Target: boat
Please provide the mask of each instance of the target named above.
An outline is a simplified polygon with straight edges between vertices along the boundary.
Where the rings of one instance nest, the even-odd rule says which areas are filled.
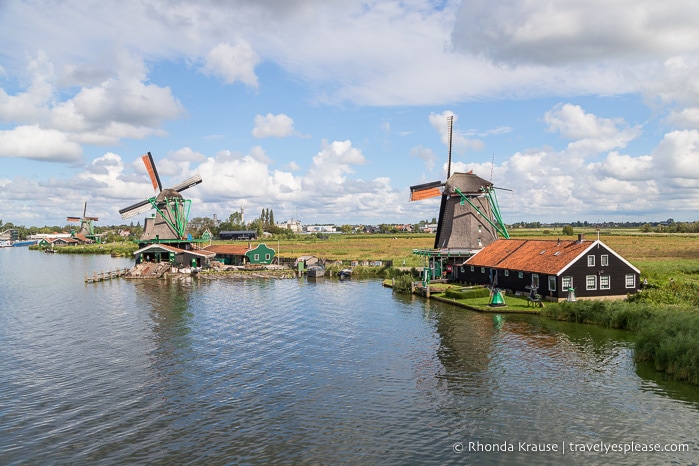
[[[339,275],[340,278],[350,278],[351,276],[352,270],[347,268],[340,270]]]
[[[12,246],[14,247],[18,247],[29,246],[37,243],[37,240],[27,240],[25,241],[16,241],[12,242]]]

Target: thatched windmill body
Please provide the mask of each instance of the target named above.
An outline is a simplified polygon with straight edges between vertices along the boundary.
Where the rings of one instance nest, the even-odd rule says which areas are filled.
[[[75,222],[75,223],[80,222],[80,230],[76,233],[84,236],[87,238],[97,241],[99,240],[99,235],[94,234],[94,227],[93,223],[98,221],[98,217],[87,216],[86,213],[87,208],[87,204],[85,201],[83,212],[81,217],[73,216],[67,217],[67,221],[72,223]]]
[[[143,234],[140,239],[140,243],[175,243],[188,241],[187,226],[191,201],[183,198],[181,192],[202,182],[200,175],[195,175],[173,187],[163,189],[161,182],[150,152],[141,157],[151,179],[156,195],[125,208],[119,211],[123,220],[151,210],[155,210],[155,215],[145,219]]]
[[[437,181],[411,187],[411,202],[441,195],[441,202],[434,248],[439,249],[470,251],[479,250],[496,240],[499,236],[510,238],[501,216],[493,183],[470,172],[451,174],[451,160],[452,116],[449,120],[449,155],[446,181]]]

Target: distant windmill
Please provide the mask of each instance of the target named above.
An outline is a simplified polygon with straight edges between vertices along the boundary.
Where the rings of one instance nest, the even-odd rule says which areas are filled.
[[[495,188],[492,183],[479,177],[471,172],[451,174],[451,148],[453,116],[448,118],[449,128],[449,153],[446,182],[436,181],[419,185],[411,186],[411,202],[441,195],[441,203],[434,249],[480,249],[493,242],[500,236],[509,239],[509,234],[502,220],[495,193]]]
[[[90,217],[86,216],[87,204],[85,201],[82,217],[72,216],[67,217],[67,221],[72,223],[75,222],[75,223],[80,222],[80,229],[77,234],[79,234],[91,239],[95,239],[96,236],[94,232],[93,222],[98,221],[98,217]]]
[[[191,200],[185,200],[180,193],[185,190],[202,182],[200,175],[195,175],[171,188],[163,189],[151,153],[149,152],[141,157],[150,176],[154,189],[157,193],[155,197],[146,199],[123,209],[119,210],[122,218],[126,219],[153,209],[157,212],[155,216],[146,219],[141,242],[182,241],[187,239],[187,231],[188,217],[191,204]]]

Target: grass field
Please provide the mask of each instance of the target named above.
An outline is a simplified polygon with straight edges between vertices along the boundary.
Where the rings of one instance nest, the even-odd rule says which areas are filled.
[[[376,234],[364,235],[331,235],[326,239],[321,239],[311,236],[290,240],[268,240],[267,245],[275,249],[281,257],[294,258],[304,255],[312,255],[329,260],[392,260],[395,266],[402,266],[404,262],[407,267],[421,267],[425,265],[423,257],[413,254],[413,250],[433,248],[434,235],[420,234],[386,235]],[[641,270],[643,276],[651,280],[666,280],[674,276],[699,275],[699,235],[660,234],[642,233],[636,230],[600,231],[600,240]],[[518,230],[511,234],[513,238],[549,239],[577,239],[577,235],[569,236],[557,235],[555,231],[549,234],[544,234],[535,230]],[[585,240],[593,240],[598,237],[595,231],[584,232]]]

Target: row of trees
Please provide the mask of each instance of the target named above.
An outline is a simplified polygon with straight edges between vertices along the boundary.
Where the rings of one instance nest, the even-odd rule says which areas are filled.
[[[216,238],[220,231],[228,231],[247,230],[256,231],[259,237],[265,232],[280,235],[292,236],[296,233],[286,228],[280,228],[275,224],[273,209],[262,209],[260,216],[249,222],[245,222],[242,213],[237,211],[230,214],[226,220],[218,222],[212,218],[206,217],[197,217],[189,220],[189,231],[195,237],[200,237],[208,229]],[[610,228],[614,226],[625,228],[639,228],[642,232],[671,233],[699,233],[699,222],[675,222],[672,218],[666,221],[650,224],[628,222],[621,224],[605,224],[603,228]],[[129,225],[105,226],[95,226],[96,233],[105,235],[105,242],[120,241],[140,237],[143,229],[139,221],[136,225],[132,221]],[[10,223],[4,223],[0,219],[0,232],[10,229],[18,230],[19,239],[25,239],[31,235],[38,234],[50,234],[55,232],[70,231],[78,227],[74,224],[37,227],[27,227]],[[573,227],[591,227],[596,225],[586,222],[575,222],[568,224],[555,224],[561,227],[563,235],[571,235],[575,233]],[[508,228],[541,228],[545,226],[540,222],[520,222],[512,225]],[[378,231],[382,233],[398,233],[403,231],[394,225],[386,224],[379,224]],[[412,232],[420,232],[426,224],[437,224],[437,219],[422,220],[412,226]],[[343,233],[352,233],[356,226],[345,224],[338,227],[339,231]],[[119,232],[127,229],[131,233],[130,238],[121,237]]]

